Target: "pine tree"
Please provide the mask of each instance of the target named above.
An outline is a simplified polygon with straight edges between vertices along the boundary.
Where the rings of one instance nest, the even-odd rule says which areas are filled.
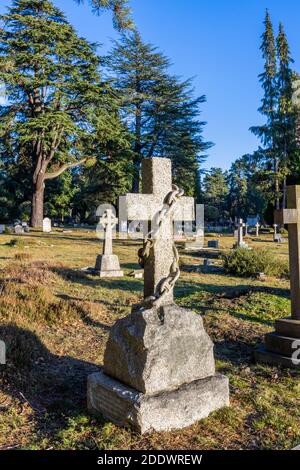
[[[227,205],[231,218],[241,217],[245,218],[251,214],[256,215],[260,215],[261,219],[264,219],[264,215],[269,201],[272,194],[272,181],[266,179],[266,174],[265,169],[261,170],[261,163],[265,157],[263,150],[258,150],[253,155],[247,154],[233,162],[228,172],[227,180],[229,187],[229,191],[227,199]]]
[[[204,142],[201,135],[204,122],[199,120],[199,107],[206,97],[194,98],[190,81],[182,82],[168,73],[169,60],[154,47],[143,42],[139,33],[136,30],[133,34],[122,37],[121,41],[115,43],[114,47],[108,59],[108,64],[111,75],[115,78],[115,86],[121,92],[123,99],[121,110],[121,115],[132,136],[132,146],[133,176],[132,191],[137,193],[139,189],[140,169],[142,159],[158,156],[171,158],[173,162],[174,180],[185,186],[187,193],[194,195],[196,186],[198,188],[199,168],[204,152],[210,144]]]
[[[282,194],[283,193],[282,207],[286,208],[286,189],[287,177],[289,173],[290,161],[295,150],[295,114],[292,102],[292,97],[293,91],[292,84],[293,72],[291,68],[293,61],[291,57],[287,40],[282,23],[280,23],[277,41],[278,71],[276,80],[278,91],[278,104],[276,126],[277,133],[276,140],[276,147],[277,147],[280,160],[280,173],[283,184]]]
[[[205,158],[205,153],[211,144],[203,141],[202,133],[205,122],[199,119],[200,114],[200,106],[205,100],[205,96],[194,98],[194,92],[192,87],[191,80],[182,82],[176,77],[166,75],[161,81],[157,96],[161,96],[159,106],[155,105],[151,110],[152,118],[152,128],[149,133],[151,145],[147,148],[146,157],[158,156],[170,158],[172,162],[174,182],[182,187],[187,195],[194,196],[199,200],[199,183],[200,167]]]
[[[226,204],[226,200],[228,196],[229,190],[227,180],[227,173],[223,172],[221,168],[216,168],[212,167],[205,175],[203,179],[202,190],[203,188],[203,202],[205,205],[205,216],[207,220],[215,220],[224,221],[228,218],[228,214]]]
[[[31,224],[35,227],[41,226],[43,217],[44,185],[47,181],[57,177],[67,170],[85,162],[95,149],[95,136],[111,135],[111,129],[116,135],[119,129],[117,114],[114,101],[108,88],[101,82],[98,70],[99,60],[94,51],[94,47],[83,39],[79,38],[62,13],[48,0],[15,0],[8,13],[1,18],[5,26],[0,32],[0,79],[5,85],[8,103],[0,107],[0,148],[1,156],[9,165],[26,168],[31,177],[32,199]]]
[[[264,93],[261,106],[259,110],[266,118],[266,125],[251,127],[251,131],[261,139],[264,149],[265,158],[267,167],[272,168],[274,176],[275,207],[279,209],[280,194],[279,181],[279,160],[276,147],[276,115],[278,99],[278,92],[276,80],[277,75],[276,46],[273,28],[270,16],[267,9],[264,23],[265,29],[262,38],[261,50],[264,61],[264,72],[259,77]]]
[[[128,5],[128,0],[87,0],[97,14],[101,13],[104,10],[111,10],[113,13],[113,22],[116,29],[120,31],[126,29],[133,29],[133,24],[131,16],[131,10]],[[85,0],[74,0],[78,3],[84,3]]]
[[[147,131],[150,127],[152,123],[152,115],[153,105],[157,109],[161,104],[161,98],[158,93],[160,84],[169,62],[163,55],[159,54],[153,46],[143,43],[140,35],[137,31],[131,35],[123,36],[121,41],[114,43],[113,49],[108,58],[108,67],[115,79],[115,87],[121,92],[123,97],[121,111],[121,117],[128,123],[128,128],[132,135],[133,169],[133,173],[132,192],[138,192],[141,161],[145,153],[145,146],[149,144],[149,136]]]

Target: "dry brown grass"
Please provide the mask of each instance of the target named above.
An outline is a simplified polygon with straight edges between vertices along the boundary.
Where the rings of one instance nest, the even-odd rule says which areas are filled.
[[[101,280],[81,269],[94,264],[96,256],[101,248],[93,233],[81,229],[67,234],[56,232],[48,235],[35,233],[18,238],[23,243],[9,244],[11,236],[1,236],[3,243],[0,247],[0,338],[6,340],[8,347],[8,361],[2,372],[2,386],[0,394],[0,448],[66,449],[235,449],[290,448],[300,442],[300,418],[299,403],[300,373],[253,364],[253,348],[272,327],[275,317],[289,315],[288,282],[270,277],[266,282],[224,275],[220,260],[215,259],[216,266],[204,269],[202,255],[182,252],[182,266],[193,266],[194,272],[184,269],[176,290],[176,297],[179,304],[190,308],[203,316],[207,330],[214,340],[218,370],[229,376],[231,391],[231,406],[186,429],[168,433],[153,433],[142,437],[103,420],[89,416],[86,409],[86,377],[102,363],[103,354],[110,327],[119,318],[129,313],[132,304],[138,302],[142,294],[142,281],[130,278]],[[136,267],[136,253],[139,243],[116,241],[115,248],[126,274]],[[272,245],[270,236],[258,241],[250,241],[253,247],[268,246],[276,256],[287,259],[287,246]],[[221,237],[221,246],[227,250],[232,243],[232,237]]]

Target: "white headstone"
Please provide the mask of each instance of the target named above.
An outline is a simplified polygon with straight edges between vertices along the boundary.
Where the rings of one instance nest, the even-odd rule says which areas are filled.
[[[18,224],[19,225],[15,225],[14,230],[14,231],[16,234],[20,234],[24,233],[24,227],[23,229],[22,225]]]
[[[51,219],[47,218],[44,218],[43,221],[43,232],[48,233],[52,232],[51,231]]]
[[[5,225],[1,224],[0,225],[0,234],[2,234],[3,233],[5,229]]]

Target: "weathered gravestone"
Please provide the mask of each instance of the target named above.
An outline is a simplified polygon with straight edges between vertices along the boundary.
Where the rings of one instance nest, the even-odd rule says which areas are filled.
[[[113,228],[117,225],[118,220],[113,213],[111,209],[107,209],[101,218],[100,222],[104,229],[104,234],[103,251],[102,255],[98,255],[96,261],[95,267],[95,271],[102,277],[122,277],[124,272],[120,269],[120,265],[118,256],[113,254],[112,248]]]
[[[25,233],[29,233],[30,231],[30,229],[27,222],[22,222],[22,226],[24,230]]]
[[[219,247],[219,240],[209,240],[208,243],[208,248],[213,248],[218,249]]]
[[[44,218],[43,221],[43,226],[42,228],[44,233],[50,233],[51,231],[51,219],[47,218]]]
[[[233,247],[236,248],[248,248],[248,246],[243,240],[243,229],[245,226],[243,219],[240,218],[238,221],[237,227],[237,231],[235,231],[235,234],[237,234],[237,242],[235,243]]]
[[[14,226],[14,233],[17,234],[23,234],[24,232],[24,227],[23,229],[22,225],[18,224]]]
[[[286,318],[275,320],[275,332],[269,333],[265,335],[265,344],[255,352],[256,360],[270,364],[279,365],[296,368],[300,369],[299,353],[297,356],[297,351],[300,347],[300,186],[289,186],[287,189],[287,208],[280,211],[275,211],[275,217],[277,224],[289,224],[289,253],[290,273],[291,295],[291,318]],[[293,353],[295,353],[295,357],[293,360]]]
[[[0,224],[0,234],[4,233],[5,229],[5,225],[4,224]]]
[[[171,161],[163,158],[144,159],[142,167],[143,194],[128,194],[126,198],[128,218],[145,220],[145,216],[153,222],[152,226],[139,253],[140,260],[144,267],[144,300],[142,304],[133,308],[132,313],[126,317],[117,321],[111,331],[105,352],[103,370],[88,377],[88,406],[91,412],[99,412],[109,419],[121,425],[129,425],[143,433],[152,430],[161,431],[185,427],[207,416],[214,410],[227,405],[229,401],[228,379],[215,373],[215,365],[212,342],[204,329],[201,317],[186,309],[178,307],[174,302],[173,295],[174,285],[179,276],[178,255],[174,242],[172,220],[193,218],[194,204],[192,198],[184,198],[181,191],[172,186]]]
[[[185,243],[185,250],[188,251],[198,251],[203,249],[204,247],[204,230],[203,228],[199,228],[196,232],[194,240]]]

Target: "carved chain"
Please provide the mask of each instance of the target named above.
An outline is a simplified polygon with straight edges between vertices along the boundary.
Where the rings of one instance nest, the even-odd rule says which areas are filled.
[[[175,185],[172,185],[173,190],[167,196],[165,204],[161,211],[159,211],[155,217],[155,228],[146,235],[143,246],[138,252],[139,259],[139,263],[143,269],[144,268],[145,262],[154,246],[158,235],[160,231],[162,224],[174,210],[175,206],[184,193],[184,190],[180,189]],[[175,284],[178,279],[180,274],[179,263],[179,255],[174,240],[173,243],[173,261],[170,267],[169,275],[166,277],[153,295],[145,298],[140,307],[148,307],[150,308],[159,306],[167,293],[174,289]]]

